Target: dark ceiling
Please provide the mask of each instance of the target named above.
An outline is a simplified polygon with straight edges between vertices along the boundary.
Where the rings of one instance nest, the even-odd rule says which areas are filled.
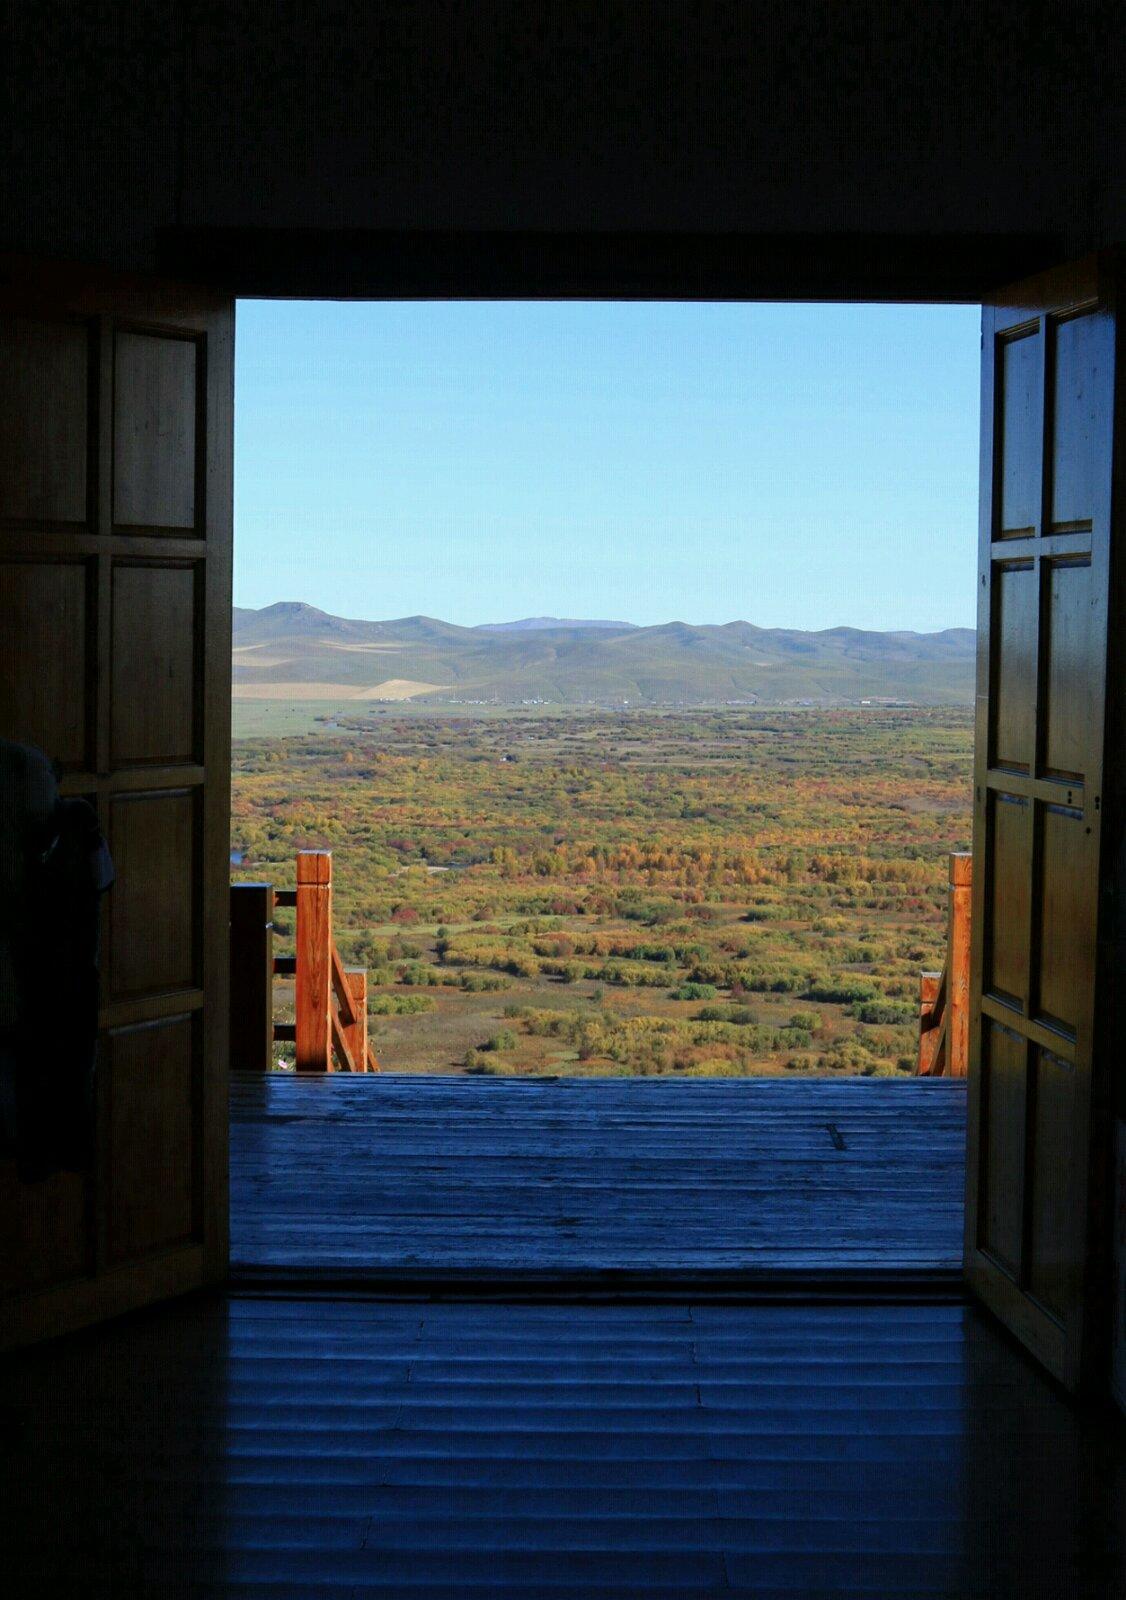
[[[205,276],[241,293],[312,295],[610,294],[974,300],[1003,279],[1126,236],[1122,98],[1116,88],[1120,7],[1071,0],[999,7],[980,0],[886,6],[843,0],[794,0],[767,5],[696,0],[384,0],[366,5],[335,0],[140,0],[84,6],[47,0],[13,0],[0,42],[10,134],[0,173],[0,240],[20,252]]]

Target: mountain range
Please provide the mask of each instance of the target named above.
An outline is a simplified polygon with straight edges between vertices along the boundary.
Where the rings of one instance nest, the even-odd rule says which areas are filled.
[[[339,618],[302,602],[281,602],[258,610],[234,608],[233,696],[243,700],[406,701],[431,704],[690,705],[733,702],[851,704],[869,700],[939,705],[972,703],[976,633],[959,627],[933,633],[864,631],[843,626],[815,632],[761,627],[742,620],[719,625],[693,625],[677,621],[653,626],[542,617],[464,627],[420,615],[383,622]]]

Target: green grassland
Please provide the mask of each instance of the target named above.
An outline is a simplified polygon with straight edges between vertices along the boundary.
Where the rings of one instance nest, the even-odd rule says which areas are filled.
[[[244,855],[233,876],[292,884],[298,848],[333,850],[336,936],[346,962],[368,966],[372,1039],[383,1066],[396,1071],[544,1074],[900,1074],[914,1070],[919,969],[942,965],[947,853],[969,845],[972,726],[965,710],[754,710],[467,716],[321,706],[316,732],[267,721],[235,744],[232,845]],[[291,996],[278,984],[279,1016]]]
[[[311,733],[336,724],[337,718],[354,711],[355,707],[343,701],[310,700],[306,701],[265,700],[258,701],[234,699],[232,703],[232,736],[236,742],[246,739],[286,738]]]
[[[362,729],[372,733],[381,724],[402,719],[404,706],[358,705],[355,701],[314,699],[308,700],[252,700],[236,698],[232,702],[232,731],[234,740],[285,738],[308,734],[331,734],[345,728],[352,733]],[[474,707],[470,714],[477,720],[501,717],[519,721],[533,716],[542,719],[571,716],[572,708],[559,705],[538,707],[533,712],[511,707]],[[420,701],[409,704],[409,716],[421,720],[450,717],[450,709]]]

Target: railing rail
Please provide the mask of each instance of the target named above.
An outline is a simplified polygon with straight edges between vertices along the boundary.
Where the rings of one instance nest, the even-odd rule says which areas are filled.
[[[331,852],[299,852],[296,889],[279,889],[265,882],[231,884],[231,1059],[234,1066],[251,1070],[269,1070],[276,1041],[293,1042],[298,1072],[376,1072],[380,1069],[367,1037],[367,971],[345,967],[335,943],[332,928],[332,861]],[[274,909],[296,908],[296,955],[273,955]],[[288,976],[295,980],[295,1023],[275,1022],[273,1014],[273,977]]]
[[[920,1027],[916,1075],[966,1077],[968,1064],[969,1042],[970,943],[972,883],[972,855],[963,851],[950,854],[946,963],[941,972],[925,971],[920,974]]]

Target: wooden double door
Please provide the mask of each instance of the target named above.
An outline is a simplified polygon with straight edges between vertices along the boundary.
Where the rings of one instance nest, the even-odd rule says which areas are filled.
[[[0,292],[0,735],[38,745],[58,763],[65,791],[94,801],[118,869],[105,917],[96,1155],[90,1171],[23,1185],[11,1167],[0,1167],[0,1260],[4,1339],[28,1339],[221,1277],[227,1265],[227,1005],[233,304],[207,291],[58,273],[6,261]],[[1001,293],[984,309],[978,707],[975,771],[975,901],[965,1264],[970,1284],[1064,1382],[1076,1385],[1102,1362],[1107,1321],[1111,1101],[1119,1052],[1114,1034],[1114,872],[1122,869],[1122,581],[1116,566],[1115,472],[1121,473],[1115,263],[1099,259]]]
[[[0,736],[38,747],[56,762],[63,794],[89,798],[116,861],[116,883],[104,903],[94,1157],[90,1170],[22,1183],[12,1162],[0,1162],[0,1342],[15,1343],[65,1329],[220,1277],[226,1272],[226,1012],[232,485],[233,303],[221,296],[181,288],[71,274],[6,259],[0,275]],[[42,1017],[44,1071],[49,1071],[52,1017]]]

